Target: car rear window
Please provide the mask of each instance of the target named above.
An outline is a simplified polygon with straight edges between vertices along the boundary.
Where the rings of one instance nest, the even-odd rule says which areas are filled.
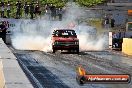
[[[74,30],[55,30],[54,33],[55,36],[76,36],[76,34]]]

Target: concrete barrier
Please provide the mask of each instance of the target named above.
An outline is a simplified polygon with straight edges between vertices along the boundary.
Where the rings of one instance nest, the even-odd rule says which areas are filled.
[[[108,6],[132,6],[132,3],[107,3]]]
[[[1,86],[3,86],[4,83],[2,82],[5,82],[5,87],[8,88],[33,88],[33,86],[26,76],[25,74],[19,65],[17,59],[12,52],[6,45],[2,40],[0,37],[0,52],[1,60],[0,58],[1,62],[2,60],[3,68],[1,64],[1,66],[3,69],[2,68],[0,72],[4,71],[3,72],[5,81],[3,81],[2,80],[0,88],[4,88],[2,87]],[[0,73],[0,77],[1,79],[1,74]],[[3,77],[2,79],[3,80]]]
[[[3,71],[2,59],[1,61],[0,59],[0,88],[4,88],[5,86],[5,81]],[[1,59],[1,56],[0,58]]]
[[[132,38],[123,38],[122,51],[124,53],[128,55],[132,55]]]

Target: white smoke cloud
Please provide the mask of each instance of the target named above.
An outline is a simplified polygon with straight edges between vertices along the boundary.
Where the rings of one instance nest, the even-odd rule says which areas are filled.
[[[105,37],[97,38],[96,31],[94,27],[91,27],[86,25],[82,25],[78,23],[78,19],[79,21],[80,17],[82,17],[86,15],[83,10],[83,9],[78,7],[78,6],[74,4],[70,5],[68,3],[68,8],[67,8],[65,13],[67,13],[63,16],[63,20],[61,21],[50,21],[42,19],[32,20],[20,20],[19,24],[18,22],[13,32],[12,39],[12,44],[14,48],[21,50],[39,50],[47,52],[52,50],[51,43],[51,39],[52,33],[55,28],[59,28],[63,29],[63,28],[65,29],[74,27],[74,28],[77,32],[80,43],[80,49],[81,51],[94,50],[103,50],[106,42],[106,38]],[[41,18],[46,18],[44,17],[43,17]]]
[[[108,40],[106,39],[108,39],[108,35],[106,34],[104,35],[102,34],[98,36],[97,33],[97,29],[94,27],[86,25],[80,25],[75,28],[76,30],[77,28],[77,32],[80,44],[80,50],[82,51],[86,51],[91,50],[89,51],[93,50],[100,51],[106,49]]]
[[[96,50],[94,51],[100,51],[105,49],[104,45],[105,41],[105,38],[101,38],[92,40],[86,37],[86,35],[79,35],[80,45],[80,50],[82,51],[86,51],[91,50],[89,51],[94,50],[92,51]]]
[[[27,35],[23,35],[19,34],[20,37],[15,37],[12,39],[12,43],[14,47],[15,48],[21,50],[36,50],[45,51],[49,51],[50,49],[49,48],[51,47],[48,41],[50,40],[47,38],[45,38],[41,36],[37,36]]]
[[[46,51],[51,51],[51,37],[52,33],[51,29],[52,25],[51,27],[50,24],[51,26],[50,21],[44,21],[40,20],[42,21],[38,20],[34,21],[30,20],[24,20],[20,21],[20,22],[19,26],[16,26],[16,28],[13,32],[13,35],[11,36],[12,42],[13,47],[20,50],[37,50],[44,51],[48,52]]]

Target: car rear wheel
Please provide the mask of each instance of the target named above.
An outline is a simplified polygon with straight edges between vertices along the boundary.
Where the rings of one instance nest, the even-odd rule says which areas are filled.
[[[57,50],[53,49],[53,53],[57,52],[55,51]]]
[[[79,54],[79,49],[80,48],[76,49],[76,53]]]

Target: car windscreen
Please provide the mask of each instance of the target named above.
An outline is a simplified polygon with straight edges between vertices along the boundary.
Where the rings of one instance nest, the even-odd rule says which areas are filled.
[[[59,37],[68,36],[76,36],[76,34],[74,30],[56,30],[54,33],[54,35]]]

